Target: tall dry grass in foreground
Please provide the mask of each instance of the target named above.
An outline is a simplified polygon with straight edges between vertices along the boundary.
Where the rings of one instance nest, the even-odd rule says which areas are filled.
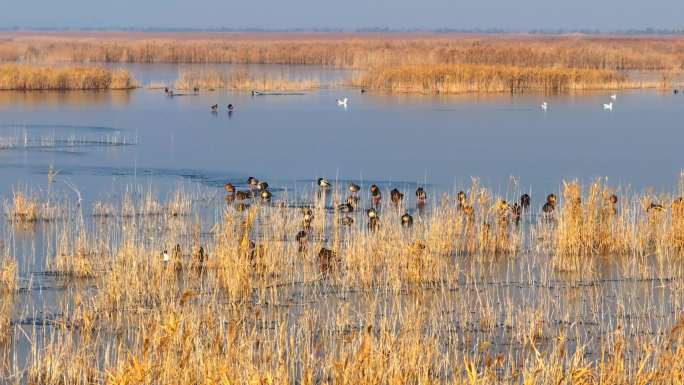
[[[292,199],[285,194],[273,200],[227,198],[216,215],[201,216],[196,197],[182,190],[163,201],[148,191],[127,192],[120,201],[98,202],[91,213],[73,208],[63,222],[42,234],[58,244],[50,271],[63,274],[66,289],[58,299],[59,315],[32,345],[25,380],[30,384],[351,384],[621,384],[634,383],[671,384],[684,382],[684,268],[678,191],[668,195],[626,193],[599,180],[589,186],[568,182],[553,209],[540,213],[541,197],[535,197],[529,209],[516,206],[520,190],[497,196],[475,179],[462,195],[430,196],[426,207],[418,209],[408,193],[400,203],[389,202],[387,190],[378,208],[379,221],[370,222],[364,209],[372,206],[369,194],[360,194],[360,202],[349,215],[326,207],[345,201],[342,188]],[[401,216],[409,209],[415,217],[411,227],[402,225]]]
[[[454,65],[407,65],[392,67],[376,67],[364,72],[353,81],[355,85],[370,89],[403,93],[450,94],[476,92],[508,92],[513,93],[531,90],[552,91],[565,91],[608,89],[649,88],[669,85],[664,83],[632,81],[626,75],[606,70],[559,68],[539,68],[453,64]]]
[[[60,67],[19,64],[2,64],[0,68],[0,90],[95,90],[118,89],[129,89],[137,87],[137,83],[126,69],[109,70],[99,67]]]
[[[246,71],[237,70],[230,72],[211,71],[207,72],[193,71],[181,71],[179,78],[175,83],[175,88],[183,90],[191,90],[196,88],[205,89],[219,89],[273,91],[297,91],[310,90],[320,88],[320,81],[312,79],[303,79],[297,80],[282,78],[276,78],[269,75],[263,75],[259,76],[251,75]]]
[[[182,33],[174,34],[117,34],[97,33],[34,35],[6,33],[7,39],[0,42],[0,57],[6,60],[43,61],[172,63],[294,64],[306,64],[367,69],[376,66],[392,66],[408,64],[472,64],[546,68],[557,67],[588,69],[667,71],[684,69],[684,38],[640,37],[622,37],[562,36],[540,37],[520,35],[380,34],[223,34]]]

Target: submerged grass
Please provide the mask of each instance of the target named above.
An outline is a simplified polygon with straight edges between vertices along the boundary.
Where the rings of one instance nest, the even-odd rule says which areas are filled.
[[[123,69],[110,70],[99,67],[78,67],[42,66],[23,64],[1,64],[0,69],[0,90],[96,90],[129,89],[137,87],[137,83],[128,71]]]
[[[665,195],[629,193],[598,180],[587,186],[568,181],[554,204],[539,212],[538,199],[528,208],[508,196],[498,196],[475,180],[462,194],[429,197],[424,207],[408,198],[374,204],[369,194],[359,194],[351,213],[332,212],[326,207],[348,201],[339,189],[295,197],[306,206],[298,207],[285,194],[273,202],[247,197],[228,199],[216,215],[202,216],[197,197],[181,189],[164,202],[150,191],[132,188],[117,202],[99,202],[107,215],[88,225],[75,210],[46,237],[57,240],[55,270],[68,272],[71,277],[88,280],[88,291],[66,290],[59,304],[61,316],[45,338],[34,343],[24,380],[30,384],[408,384],[560,384],[681,383],[684,379],[684,284],[681,192]],[[602,273],[599,265],[607,261],[618,271]],[[376,207],[376,220],[370,220],[363,208]],[[414,216],[410,226],[400,219],[409,210]],[[506,195],[519,196],[516,188]]]
[[[507,92],[514,93],[532,90],[552,92],[584,90],[642,88],[650,88],[668,85],[654,82],[639,82],[629,79],[626,75],[607,70],[562,68],[539,68],[461,64],[449,65],[409,65],[372,68],[358,76],[354,81],[355,85],[365,88],[393,92],[407,93],[446,94],[477,92]]]

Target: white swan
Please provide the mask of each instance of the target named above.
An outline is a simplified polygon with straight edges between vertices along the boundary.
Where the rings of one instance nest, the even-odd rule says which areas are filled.
[[[612,112],[613,106],[613,102],[608,103],[610,104],[603,104],[603,109],[606,110],[611,110]]]
[[[545,111],[548,109],[548,104],[547,102],[543,102],[541,105],[541,109]]]
[[[617,96],[618,95],[614,94],[612,96],[611,94],[611,99],[614,100],[616,100]]]
[[[346,97],[342,99],[337,99],[337,105],[340,106],[344,106],[346,109],[347,105],[348,98]]]

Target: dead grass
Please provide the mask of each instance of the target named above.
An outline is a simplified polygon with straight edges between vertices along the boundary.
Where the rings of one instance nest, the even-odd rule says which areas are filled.
[[[23,91],[34,90],[88,90],[129,89],[137,87],[137,83],[132,77],[128,71],[122,69],[110,70],[99,67],[70,67],[41,66],[22,64],[2,64],[0,68],[0,90],[19,90]]]
[[[204,89],[219,89],[271,91],[297,91],[310,90],[320,88],[320,81],[312,79],[303,79],[297,80],[282,78],[275,78],[268,75],[257,76],[251,75],[246,71],[238,71],[226,72],[212,71],[208,72],[190,71],[182,71],[178,79],[175,84],[176,88],[182,90],[192,90],[196,88]]]
[[[363,73],[353,81],[356,86],[370,89],[402,93],[446,94],[465,93],[504,92],[517,93],[531,90],[551,92],[606,89],[651,88],[668,85],[654,82],[639,82],[631,80],[625,75],[606,70],[559,68],[537,68],[502,66],[492,66],[456,64],[454,65],[407,65],[392,67],[375,67]]]

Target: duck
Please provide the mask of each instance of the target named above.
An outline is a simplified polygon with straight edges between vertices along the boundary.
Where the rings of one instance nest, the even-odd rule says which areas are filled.
[[[369,223],[369,230],[371,231],[375,231],[379,228],[380,224],[380,220],[379,217],[375,216],[376,217],[371,217]]]
[[[355,194],[359,192],[361,188],[360,186],[354,183],[349,183],[348,190],[353,194]]]
[[[211,107],[211,111],[213,112],[217,112],[218,110],[218,104],[215,104],[210,106]]]
[[[373,208],[371,208],[366,211],[367,216],[372,219],[373,218],[377,218],[377,211]]]
[[[167,95],[169,93],[169,89],[170,88],[166,87],[165,86],[164,91]]]
[[[200,91],[200,88],[198,87],[194,87],[193,90],[196,94],[197,93]]]
[[[390,193],[391,202],[397,206],[402,203],[403,197],[403,193],[401,193],[398,189],[394,188]]]
[[[259,180],[256,178],[251,176],[247,178],[247,183],[250,189],[250,190],[257,187],[259,183]]]
[[[525,193],[521,195],[520,200],[520,205],[523,210],[528,210],[530,206],[531,202],[531,196],[526,193]]]
[[[458,205],[459,210],[462,210],[466,205],[467,196],[465,192],[461,191],[460,191],[457,193],[457,197]]]
[[[603,104],[603,109],[606,110],[611,110],[612,112],[613,106],[613,102],[611,102],[607,104]]]
[[[342,99],[336,99],[337,103],[338,106],[342,106],[346,108],[347,106],[348,99],[349,98],[345,97]]]
[[[253,192],[249,191],[238,191],[235,193],[235,197],[239,200],[245,200],[253,198],[254,196]]]
[[[370,186],[371,197],[372,195],[372,201],[373,205],[377,206],[380,205],[381,199],[381,192],[378,186],[374,184]]]
[[[227,193],[232,194],[234,194],[236,190],[235,189],[234,185],[231,183],[227,183],[224,185],[224,189],[225,189]]]
[[[265,189],[261,191],[260,195],[262,200],[264,201],[268,201],[271,199],[272,195],[272,194],[269,190]]]
[[[231,112],[235,109],[234,108],[233,104],[228,104],[227,109],[229,109],[227,110]]]
[[[556,196],[553,194],[549,194],[545,203],[542,208],[542,210],[546,215],[550,215],[554,212],[556,205]]]
[[[614,94],[609,97],[613,100],[616,100],[617,99],[617,95],[615,94]]]
[[[401,223],[403,227],[411,227],[413,224],[413,217],[408,213],[406,213],[401,216]]]
[[[330,182],[325,178],[318,178],[317,183],[320,188],[326,190],[330,188],[332,186]]]
[[[416,202],[417,206],[421,207],[425,205],[426,203],[426,194],[425,190],[421,187],[418,187],[415,192],[416,198]]]
[[[349,216],[346,216],[341,219],[341,224],[345,226],[350,226],[354,223],[354,219],[353,218]]]
[[[676,96],[679,92],[679,90],[678,89],[674,89],[674,93]]]
[[[338,211],[345,213],[350,213],[354,211],[354,206],[348,202],[346,203],[345,203],[338,205]]]
[[[336,254],[333,250],[322,247],[319,251],[317,258],[321,274],[327,275],[336,269],[341,261],[338,258]]]
[[[306,229],[307,228],[311,227],[311,222],[313,221],[314,217],[312,210],[308,208],[307,208],[303,210],[303,225]]]
[[[163,263],[166,264],[170,261],[170,257],[168,251],[164,249],[161,255]]]
[[[308,239],[308,234],[306,231],[302,230],[296,234],[295,239],[298,244],[298,252],[302,252],[306,251],[307,247]]]
[[[269,184],[268,183],[264,181],[260,181],[256,186],[258,190],[267,190],[269,186]]]
[[[647,213],[648,212],[652,211],[661,212],[665,210],[663,205],[651,202],[647,209]]]
[[[547,102],[543,102],[541,105],[541,109],[545,111],[548,109],[548,104]]]
[[[523,209],[521,205],[516,202],[510,207],[511,215],[512,219],[516,225],[518,225],[521,219]]]

